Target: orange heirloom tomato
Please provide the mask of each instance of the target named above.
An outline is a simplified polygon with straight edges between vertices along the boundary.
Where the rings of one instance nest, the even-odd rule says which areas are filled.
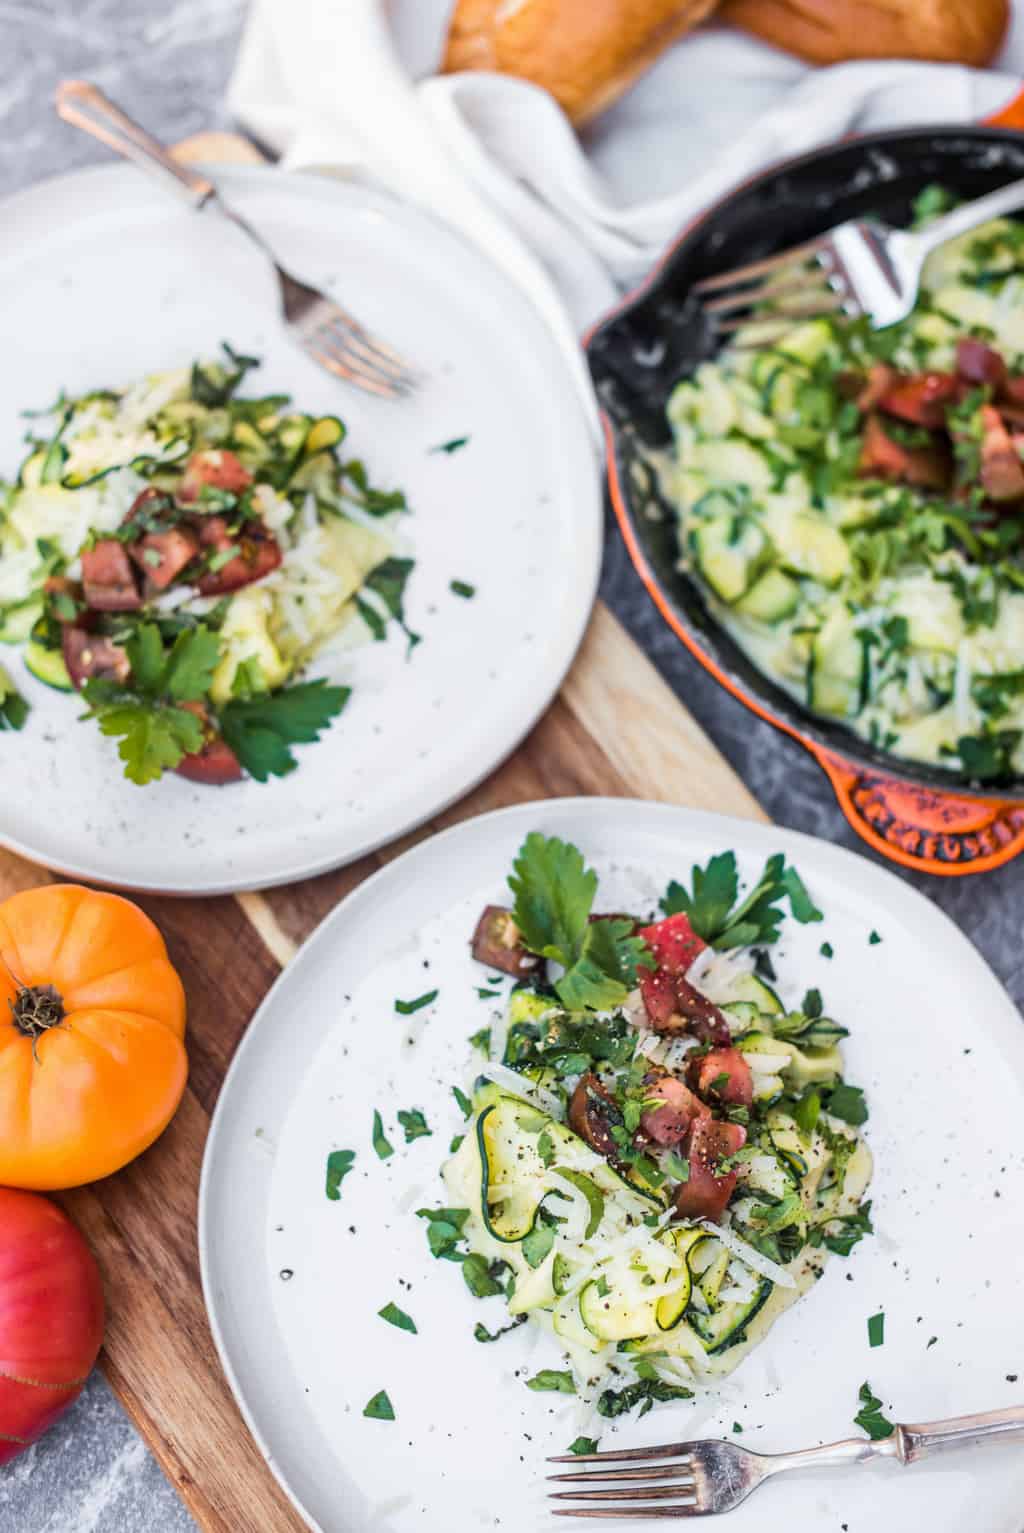
[[[147,1148],[166,1127],[182,1096],[188,1070],[183,1040],[186,1012],[183,988],[156,925],[135,905],[122,897],[73,885],[52,884],[14,895],[0,905],[0,1183],[26,1189],[51,1190],[81,1185],[115,1172]]]

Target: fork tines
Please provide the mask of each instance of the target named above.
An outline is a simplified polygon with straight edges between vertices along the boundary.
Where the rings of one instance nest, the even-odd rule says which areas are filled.
[[[598,1504],[585,1507],[552,1507],[552,1515],[591,1518],[675,1518],[697,1515],[698,1507],[692,1458],[686,1453],[688,1444],[672,1444],[666,1446],[616,1451],[586,1455],[563,1455],[550,1458],[551,1463],[583,1463],[595,1466],[581,1471],[548,1476],[552,1482],[574,1484],[574,1490],[550,1492],[552,1502],[585,1501]],[[614,1487],[602,1483],[610,1480],[625,1482]],[[658,1506],[644,1505],[655,1501],[672,1503]],[[673,1462],[649,1463],[671,1458]],[[642,1459],[640,1464],[629,1462]]]

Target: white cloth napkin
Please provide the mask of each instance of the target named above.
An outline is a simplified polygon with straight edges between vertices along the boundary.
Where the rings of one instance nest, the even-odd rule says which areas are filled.
[[[313,167],[382,182],[400,196],[429,207],[479,244],[531,297],[559,339],[593,420],[593,406],[576,336],[645,273],[674,234],[704,207],[761,167],[852,133],[922,123],[975,121],[1002,109],[1018,92],[1024,67],[1024,0],[995,71],[901,61],[851,63],[815,70],[730,28],[709,26],[679,41],[628,95],[579,139],[551,97],[524,82],[491,74],[435,76],[450,0],[254,0],[229,94],[229,105],[243,125],[295,167]]]

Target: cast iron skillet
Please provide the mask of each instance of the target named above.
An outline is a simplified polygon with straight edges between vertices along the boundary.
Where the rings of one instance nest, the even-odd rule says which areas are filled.
[[[697,582],[677,570],[676,518],[662,501],[643,449],[667,447],[671,439],[664,408],[673,386],[719,349],[691,285],[699,279],[799,243],[848,218],[872,212],[897,225],[909,222],[912,200],[924,185],[936,182],[969,199],[1024,175],[1024,135],[999,128],[938,128],[869,135],[783,163],[741,186],[685,229],[648,280],[592,331],[585,345],[603,416],[610,490],[622,532],[635,565],[665,619],[707,669],[746,705],[802,742],[825,769],[854,828],[882,854],[915,868],[946,874],[985,871],[1024,850],[1024,778],[985,788],[956,771],[904,761],[871,745],[842,724],[813,715],[756,668],[709,611]]]

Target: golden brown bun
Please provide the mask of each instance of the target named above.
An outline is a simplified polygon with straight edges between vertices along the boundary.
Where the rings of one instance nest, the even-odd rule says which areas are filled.
[[[549,90],[574,122],[581,123],[611,105],[670,44],[709,14],[717,0],[457,0],[448,35],[442,71],[485,70],[515,75]]]
[[[816,64],[830,64],[856,58],[909,58],[956,62],[974,66],[987,65],[999,49],[1009,20],[1009,0],[727,0],[718,15],[769,42]]]

